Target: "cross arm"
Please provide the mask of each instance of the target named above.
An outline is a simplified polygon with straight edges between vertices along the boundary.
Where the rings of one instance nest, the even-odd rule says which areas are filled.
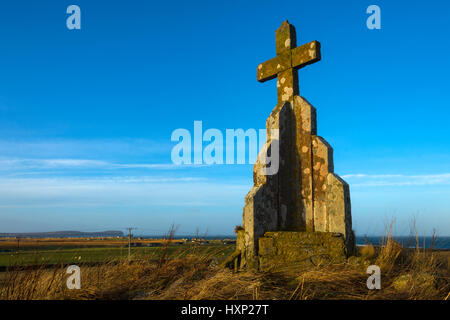
[[[257,67],[257,80],[260,82],[264,82],[275,78],[277,74],[290,68],[298,69],[321,60],[320,43],[317,41],[313,41],[282,53],[271,59],[264,62]]]
[[[264,82],[275,78],[278,73],[291,68],[291,55],[289,51],[288,51],[273,58],[264,62],[257,67],[257,80],[260,82]]]
[[[291,50],[292,52],[292,68],[301,68],[309,64],[314,63],[321,60],[320,43],[317,41],[313,41],[308,43],[301,46],[295,48]]]

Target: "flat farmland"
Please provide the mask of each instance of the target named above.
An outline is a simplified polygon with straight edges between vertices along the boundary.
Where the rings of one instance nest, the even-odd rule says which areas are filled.
[[[88,263],[99,263],[124,260],[128,258],[128,244],[127,240],[121,239],[88,239],[78,238],[76,239],[20,239],[19,243],[14,239],[4,239],[0,240],[0,267],[42,265],[46,265]],[[186,244],[183,242],[175,240],[168,243],[164,240],[145,239],[147,240],[133,240],[132,245],[140,244],[131,248],[131,256],[132,260],[146,259],[157,260],[164,256],[169,257],[183,257],[191,253],[200,254],[213,255],[219,257],[225,257],[234,251],[235,246],[231,244],[226,245],[219,242],[207,244]]]

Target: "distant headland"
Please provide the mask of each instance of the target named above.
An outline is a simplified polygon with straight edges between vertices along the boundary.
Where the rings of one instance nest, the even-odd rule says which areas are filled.
[[[15,233],[0,233],[0,238],[12,237],[29,238],[54,238],[77,237],[123,237],[124,235],[122,231],[108,230],[109,231],[95,232],[91,232],[69,231],[42,232]]]

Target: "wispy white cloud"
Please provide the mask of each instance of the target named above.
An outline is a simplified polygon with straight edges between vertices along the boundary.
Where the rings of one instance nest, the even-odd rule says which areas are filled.
[[[351,174],[341,176],[349,182],[351,186],[358,187],[372,187],[395,186],[414,186],[437,185],[450,185],[450,173],[442,173],[438,174],[414,175],[390,174]]]
[[[0,170],[6,170],[29,169],[43,169],[66,168],[75,167],[79,168],[94,167],[103,167],[109,165],[109,163],[104,161],[93,160],[83,159],[0,159]]]
[[[21,140],[17,139],[5,140],[0,140],[0,154],[5,157],[16,158],[86,158],[86,155],[96,158],[103,157],[115,158],[120,157],[141,156],[146,157],[158,154],[170,154],[172,144],[168,137],[167,142],[156,141],[145,139],[135,139],[124,138],[120,139],[58,139],[36,140]]]
[[[81,169],[95,168],[110,169],[145,169],[166,170],[188,168],[202,167],[206,165],[178,165],[171,163],[117,163],[108,161],[85,159],[0,159],[0,171],[23,170],[41,170],[64,169],[74,169],[72,168]]]
[[[38,178],[0,178],[0,208],[14,208],[71,207],[87,207],[116,206],[123,207],[146,206],[169,206],[173,207],[182,206],[221,206],[229,204],[230,199],[241,199],[248,186],[244,185],[226,184],[211,181],[206,178],[192,177],[181,177],[127,176],[125,177],[105,177],[83,178],[78,177]]]
[[[158,164],[112,164],[110,165],[114,168],[124,168],[151,169],[174,169],[191,168],[195,168],[208,167],[212,165],[201,164],[197,165],[198,164],[194,164],[186,165],[187,164],[179,165],[171,163],[160,163]]]

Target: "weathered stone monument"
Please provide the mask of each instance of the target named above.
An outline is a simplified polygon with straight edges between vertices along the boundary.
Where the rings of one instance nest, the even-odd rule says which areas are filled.
[[[301,266],[330,261],[342,261],[354,251],[354,237],[352,229],[349,187],[346,182],[334,174],[333,161],[333,149],[325,140],[317,135],[316,120],[316,110],[307,100],[300,96],[297,70],[320,60],[320,43],[315,41],[296,47],[296,35],[294,26],[285,21],[276,32],[276,57],[257,66],[257,80],[261,82],[277,78],[278,102],[266,122],[268,140],[260,153],[253,169],[254,186],[245,197],[245,205],[243,211],[243,226],[238,231],[237,250],[233,257],[237,266],[264,269],[275,268],[294,264]],[[264,174],[263,168],[268,168],[266,153],[274,152],[277,148],[279,153],[279,167],[275,174]],[[270,135],[275,128],[279,135]]]

